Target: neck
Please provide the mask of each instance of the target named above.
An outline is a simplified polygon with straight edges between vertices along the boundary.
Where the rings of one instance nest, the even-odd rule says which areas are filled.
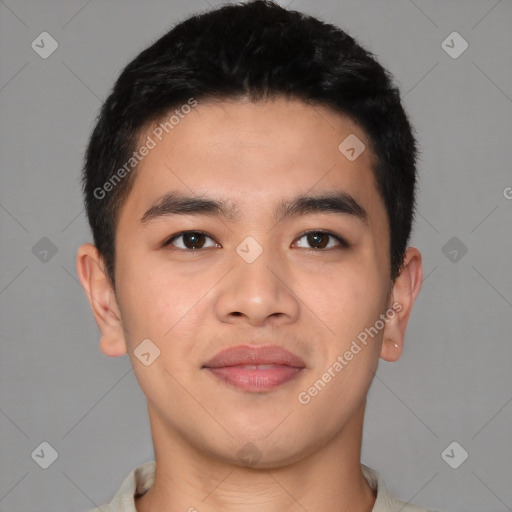
[[[269,512],[316,510],[327,512],[371,512],[375,497],[361,471],[360,458],[364,405],[350,421],[326,443],[296,461],[267,468],[242,467],[196,449],[175,432],[170,432],[160,417],[148,408],[155,451],[156,469],[154,484],[146,494],[135,500],[137,512],[219,512],[258,512],[262,510]]]

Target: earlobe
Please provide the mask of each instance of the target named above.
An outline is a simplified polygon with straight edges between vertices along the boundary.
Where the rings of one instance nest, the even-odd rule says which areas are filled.
[[[91,244],[84,244],[78,249],[76,264],[78,276],[88,298],[96,322],[101,333],[100,350],[106,355],[112,357],[118,357],[127,353],[120,311],[115,296],[114,291],[105,271],[102,257],[96,247]]]
[[[406,328],[408,323],[414,302],[420,290],[423,276],[422,271],[422,262],[421,253],[415,248],[409,247],[405,254],[404,263],[400,274],[396,279],[392,287],[391,298],[389,307],[395,312],[392,316],[390,315],[384,331],[380,357],[386,361],[393,362],[399,359],[402,353],[403,349]]]
[[[402,353],[403,345],[396,342],[391,338],[384,338],[381,349],[380,357],[384,360],[390,362],[395,362],[401,357]]]

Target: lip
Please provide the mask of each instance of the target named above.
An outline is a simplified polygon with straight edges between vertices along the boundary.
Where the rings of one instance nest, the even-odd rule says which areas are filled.
[[[258,346],[241,345],[222,350],[202,366],[207,370],[221,380],[235,387],[251,392],[261,392],[268,391],[284,384],[297,377],[305,368],[305,364],[301,358],[289,351],[276,345]]]

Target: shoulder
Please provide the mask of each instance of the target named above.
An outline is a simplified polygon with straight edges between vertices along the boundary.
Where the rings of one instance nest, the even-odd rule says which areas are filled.
[[[362,473],[370,486],[376,495],[376,498],[372,512],[436,512],[395,498],[391,496],[387,488],[383,479],[379,473],[373,469],[363,464],[361,464]]]
[[[404,502],[400,500],[394,499],[392,497],[392,502],[395,508],[390,509],[394,511],[407,512],[437,512],[430,509],[426,509],[418,506],[411,503]]]
[[[87,512],[136,512],[135,503],[134,498],[139,496],[147,492],[154,482],[156,465],[154,460],[143,464],[133,469],[125,478],[110,504],[103,505]]]

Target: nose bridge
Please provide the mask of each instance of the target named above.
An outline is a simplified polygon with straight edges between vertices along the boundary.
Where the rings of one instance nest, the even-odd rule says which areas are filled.
[[[233,257],[233,269],[228,275],[219,294],[217,304],[217,314],[225,319],[242,315],[250,323],[263,323],[269,316],[293,318],[298,314],[298,303],[291,290],[291,285],[286,286],[287,272],[284,255],[280,255],[278,248],[272,248],[268,242],[270,238],[265,238],[265,242],[261,244],[253,237],[248,236],[236,248]]]
[[[252,287],[256,284],[255,292],[258,288],[262,288],[262,293],[269,293],[276,283],[274,283],[275,278],[275,271],[279,269],[281,257],[278,253],[277,249],[272,247],[269,241],[271,239],[267,238],[262,246],[255,238],[248,236],[236,247],[235,268],[235,272],[238,276],[239,282],[244,282]],[[276,269],[271,273],[272,265]]]

